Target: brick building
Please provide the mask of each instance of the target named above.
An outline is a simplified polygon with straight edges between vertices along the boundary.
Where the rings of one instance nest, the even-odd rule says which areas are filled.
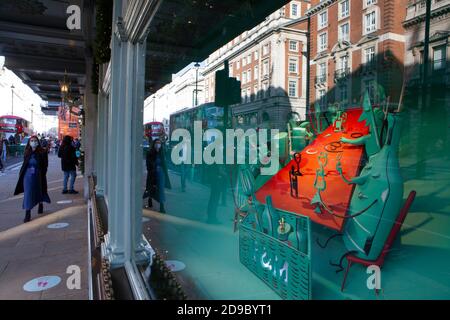
[[[310,7],[310,1],[292,1],[267,17],[265,21],[251,30],[245,32],[223,47],[211,54],[207,60],[204,74],[206,102],[211,102],[215,101],[214,90],[215,72],[223,68],[225,59],[229,61],[230,75],[241,81],[242,102],[231,107],[234,125],[241,127],[257,127],[269,119],[270,126],[274,128],[285,129],[287,116],[290,111],[298,112],[303,119],[305,118],[307,95],[307,26],[307,19],[304,14]]]
[[[324,106],[334,102],[359,103],[363,92],[367,90],[374,97],[378,83],[384,88],[391,102],[398,101],[400,95],[403,79],[403,66],[405,47],[405,33],[402,23],[405,18],[407,0],[311,0],[311,8],[305,13],[310,19],[310,105],[318,104]]]
[[[429,85],[435,86],[441,84],[450,87],[450,55],[450,0],[432,0],[431,5],[430,37],[429,52],[429,70],[428,75],[430,78]],[[406,44],[405,65],[411,68],[411,72],[408,72],[409,76],[408,82],[410,86],[420,86],[422,83],[422,77],[423,71],[422,67],[424,50],[426,4],[425,0],[412,0],[408,2],[406,18],[404,22],[404,26],[406,30]]]

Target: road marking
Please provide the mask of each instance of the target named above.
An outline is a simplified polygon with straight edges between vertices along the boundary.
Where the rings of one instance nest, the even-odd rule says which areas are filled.
[[[22,165],[22,163],[17,163],[19,164],[12,165],[6,168],[6,170],[10,171],[14,171],[19,170]]]

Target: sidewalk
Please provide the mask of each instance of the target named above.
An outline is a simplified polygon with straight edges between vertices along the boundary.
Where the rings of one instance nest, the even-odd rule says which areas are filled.
[[[49,187],[49,194],[53,204],[45,206],[44,215],[37,215],[37,207],[32,212],[32,222],[23,224],[22,195],[0,199],[0,300],[7,299],[56,299],[60,300],[73,299],[79,300],[88,298],[87,276],[88,268],[88,251],[86,206],[82,195],[83,177],[77,177],[76,188],[81,193],[77,195],[61,195],[61,182],[55,179]],[[29,281],[43,276],[56,276],[60,278],[59,284],[54,287],[44,291],[32,292],[25,291],[23,287]],[[72,273],[66,273],[68,266],[78,266],[81,270],[81,289],[69,290],[66,283]],[[55,223],[68,223],[67,227],[59,229],[51,229],[47,226]],[[50,167],[54,170],[53,175],[59,175],[57,162],[54,158]],[[6,189],[11,187],[7,184]]]

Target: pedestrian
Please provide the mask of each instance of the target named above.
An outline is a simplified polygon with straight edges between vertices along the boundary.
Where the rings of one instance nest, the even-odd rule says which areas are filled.
[[[146,193],[149,193],[148,207],[153,207],[152,198],[160,203],[160,212],[165,214],[165,188],[171,189],[171,185],[169,179],[167,165],[165,159],[165,154],[161,140],[158,138],[153,141],[152,148],[147,152],[146,161],[147,172]]]
[[[10,145],[14,145],[15,139],[14,141],[14,136],[12,135],[10,135],[8,139],[8,141]]]
[[[1,142],[1,146],[0,149],[2,149],[2,152],[0,152],[0,155],[4,163],[6,163],[7,157],[7,148],[9,144],[8,140],[5,138],[3,138]]]
[[[76,156],[76,150],[73,146],[72,142],[73,138],[70,136],[65,136],[61,145],[58,152],[58,157],[61,158],[61,167],[64,174],[63,190],[62,194],[78,194],[79,192],[74,190],[74,185],[76,177],[76,167],[78,164],[78,159]],[[70,175],[70,188],[68,191],[67,186]]]
[[[41,144],[42,148],[46,149],[48,153],[48,142],[47,140],[43,135],[41,139]]]
[[[4,172],[4,167],[3,162],[7,163],[6,162],[6,159],[2,159],[4,158],[3,155],[4,151],[6,151],[6,145],[4,144],[4,140],[1,136],[0,139],[0,171]]]
[[[23,208],[25,212],[24,224],[31,220],[31,210],[38,204],[38,214],[43,214],[43,202],[51,203],[47,190],[47,183],[46,176],[48,165],[48,155],[46,151],[41,148],[39,140],[36,136],[32,136],[27,143],[24,154],[24,160],[20,172],[18,181],[15,190],[14,195],[24,193],[23,204]]]

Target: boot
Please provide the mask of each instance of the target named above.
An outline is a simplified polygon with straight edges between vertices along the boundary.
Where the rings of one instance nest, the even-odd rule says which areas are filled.
[[[165,208],[163,203],[161,203],[160,206],[160,213],[166,213]]]
[[[26,210],[26,214],[24,219],[24,223],[30,222],[31,220],[31,212],[30,210]]]
[[[43,214],[43,203],[39,203],[38,210],[38,214]]]

